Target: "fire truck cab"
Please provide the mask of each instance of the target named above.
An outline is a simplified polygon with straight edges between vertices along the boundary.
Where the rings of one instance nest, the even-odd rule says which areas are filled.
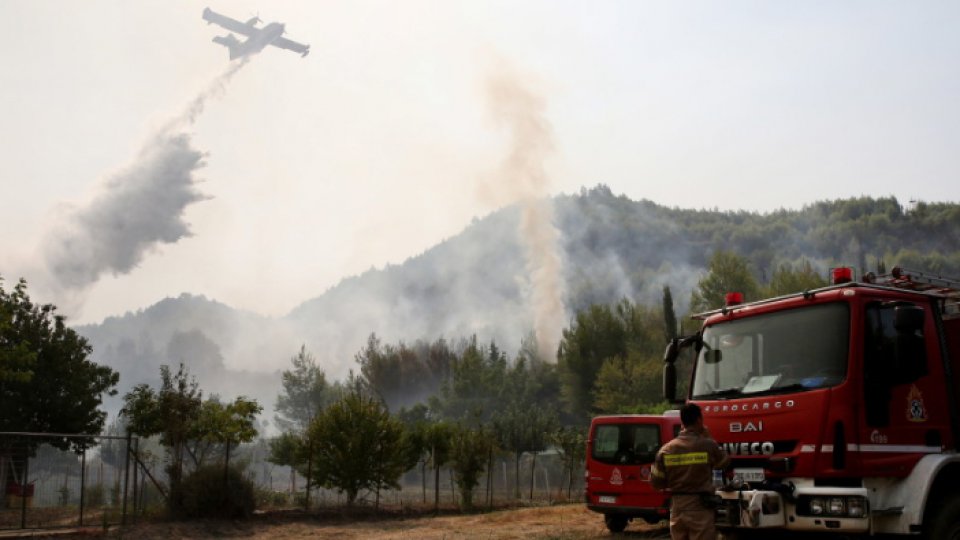
[[[662,445],[676,437],[681,425],[678,411],[672,410],[660,415],[620,415],[600,416],[593,418],[588,435],[586,455],[585,494],[587,506],[590,510],[604,514],[605,522],[611,532],[622,532],[632,519],[641,518],[650,523],[656,523],[669,517],[669,495],[654,489],[650,481],[651,468],[657,452]]]
[[[960,539],[960,407],[960,281],[896,268],[885,277],[868,274],[856,282],[849,267],[832,269],[833,284],[816,290],[744,304],[729,294],[727,306],[701,315],[703,326],[696,335],[672,340],[665,354],[664,389],[667,399],[675,402],[676,360],[685,348],[694,352],[687,400],[701,406],[706,424],[733,462],[725,487],[717,491],[724,501],[717,510],[717,526],[726,529],[784,529],[806,531],[919,535],[929,539]]]

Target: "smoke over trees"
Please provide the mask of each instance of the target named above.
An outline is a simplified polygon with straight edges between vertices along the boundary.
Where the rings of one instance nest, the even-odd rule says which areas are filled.
[[[462,233],[402,263],[351,277],[283,317],[274,319],[237,310],[201,297],[186,295],[165,300],[146,309],[76,329],[93,344],[92,360],[123,372],[121,392],[140,382],[156,382],[155,365],[179,363],[168,355],[170,341],[179,333],[199,330],[217,346],[224,365],[208,380],[199,365],[191,366],[205,385],[225,395],[234,388],[272,407],[280,384],[279,370],[288,369],[290,355],[304,345],[331,383],[345,378],[351,368],[362,370],[355,357],[369,353],[369,359],[404,357],[396,378],[379,366],[380,378],[371,373],[371,383],[393,408],[409,406],[434,394],[450,368],[461,338],[476,335],[478,343],[494,343],[513,361],[523,350],[529,364],[539,346],[530,337],[534,321],[522,298],[526,272],[524,249],[518,238],[520,210],[514,205],[477,220]],[[827,268],[849,263],[841,258],[851,236],[858,236],[868,264],[900,265],[952,275],[960,275],[960,213],[956,204],[925,204],[907,212],[893,199],[855,199],[817,203],[799,210],[760,214],[667,208],[648,201],[633,201],[602,186],[554,199],[556,225],[563,231],[561,246],[567,306],[563,315],[568,333],[576,328],[577,313],[589,312],[592,306],[612,306],[625,297],[641,307],[661,304],[665,286],[669,286],[677,318],[688,314],[691,293],[706,274],[710,258],[718,251],[732,252],[746,260],[746,268],[753,279],[782,295],[780,267],[785,266],[807,277],[784,286],[806,288],[812,277],[824,276]],[[198,350],[185,355],[187,363],[209,355]],[[366,347],[372,333],[378,341],[375,347]],[[654,341],[662,354],[662,336]],[[592,391],[588,382],[582,392]]]
[[[521,241],[525,249],[527,277],[530,285],[529,301],[533,312],[533,329],[542,359],[552,361],[564,321],[563,286],[559,248],[560,233],[554,224],[552,202],[548,197],[549,179],[545,167],[545,160],[553,149],[551,128],[546,118],[544,99],[532,91],[515,70],[501,61],[487,80],[488,109],[498,124],[508,131],[510,138],[509,152],[496,175],[483,189],[498,196],[520,201],[521,215],[519,226]]]
[[[661,356],[665,339],[675,334],[677,317],[673,307],[672,286],[659,286],[660,299],[642,302],[624,298],[612,303],[594,304],[577,311],[563,334],[556,363],[543,362],[528,340],[512,355],[495,340],[483,343],[474,335],[457,339],[388,344],[372,333],[354,357],[360,373],[338,388],[339,398],[326,405],[321,398],[308,404],[316,414],[306,426],[290,421],[284,429],[290,430],[274,448],[274,461],[294,465],[300,473],[344,490],[352,502],[362,490],[374,491],[391,485],[402,471],[420,463],[425,484],[428,464],[437,472],[444,462],[455,470],[463,505],[471,505],[478,475],[492,466],[494,455],[509,455],[514,465],[514,496],[521,497],[521,482],[533,478],[537,454],[552,443],[570,453],[568,461],[580,459],[569,446],[576,442],[569,429],[582,430],[589,416],[606,413],[661,412],[666,406],[660,398]],[[791,293],[824,284],[807,259],[795,264],[781,260],[767,281],[757,277],[756,262],[747,255],[715,249],[708,270],[689,291],[694,300],[701,299],[708,309],[723,300],[718,291],[751,290],[754,296]],[[353,422],[340,422],[336,431],[353,430],[369,451],[364,460],[390,446],[397,463],[363,467],[349,478],[325,476],[347,456],[320,455],[309,446],[320,433],[328,411],[348,409],[359,404],[371,414],[351,416]],[[286,399],[327,379],[325,374],[304,346],[291,361],[294,369],[284,375]],[[530,476],[521,478],[520,459],[528,455]],[[310,454],[315,459],[312,470],[304,461]]]

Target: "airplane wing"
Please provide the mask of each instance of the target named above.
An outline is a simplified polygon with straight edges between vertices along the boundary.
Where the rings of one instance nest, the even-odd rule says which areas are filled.
[[[247,24],[217,13],[208,8],[203,11],[203,19],[211,23],[216,24],[228,30],[248,36],[253,36],[261,30],[251,24]]]
[[[271,42],[270,44],[277,47],[294,51],[299,53],[303,56],[306,56],[309,52],[309,45],[304,45],[282,37],[278,37]]]

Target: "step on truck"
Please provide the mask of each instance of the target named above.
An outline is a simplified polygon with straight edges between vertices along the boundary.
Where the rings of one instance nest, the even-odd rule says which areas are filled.
[[[622,532],[633,519],[640,518],[650,523],[656,523],[669,517],[669,494],[654,489],[650,480],[651,469],[657,452],[661,446],[675,437],[680,429],[679,411],[673,410],[660,415],[619,415],[599,416],[592,419],[587,439],[585,479],[585,497],[587,506],[590,510],[603,514],[606,525],[611,532]]]
[[[700,405],[706,426],[732,459],[716,514],[717,526],[734,534],[739,530],[756,529],[911,535],[933,540],[960,539],[960,406],[960,280],[897,268],[887,275],[865,274],[857,281],[851,268],[831,269],[832,284],[824,288],[743,304],[738,294],[728,294],[725,307],[699,315],[703,323],[698,334],[671,340],[665,354],[664,397],[676,403],[677,358],[688,358],[692,368],[685,400]]]

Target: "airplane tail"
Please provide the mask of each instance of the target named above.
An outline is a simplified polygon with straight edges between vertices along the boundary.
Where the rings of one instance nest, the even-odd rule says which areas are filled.
[[[232,34],[228,34],[227,36],[218,36],[213,38],[213,42],[226,46],[230,52],[230,59],[233,60],[238,56],[238,47],[240,43],[238,39]]]

